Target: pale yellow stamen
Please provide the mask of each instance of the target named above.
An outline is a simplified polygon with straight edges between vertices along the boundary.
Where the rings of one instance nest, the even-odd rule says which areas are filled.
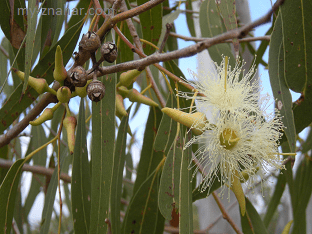
[[[224,66],[225,71],[224,69],[225,73],[225,77],[224,86],[225,92],[226,90],[227,76],[227,68],[228,62],[228,58],[226,55],[225,60],[225,66],[224,64],[225,68]]]

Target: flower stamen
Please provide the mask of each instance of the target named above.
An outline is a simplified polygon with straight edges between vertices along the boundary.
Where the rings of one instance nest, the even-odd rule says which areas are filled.
[[[228,58],[229,57],[225,56],[225,66],[224,64],[225,68],[224,67],[225,74],[225,78],[224,85],[225,93],[226,91],[227,77],[227,72]]]

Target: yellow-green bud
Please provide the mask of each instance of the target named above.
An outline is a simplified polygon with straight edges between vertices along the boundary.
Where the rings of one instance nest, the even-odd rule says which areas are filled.
[[[77,87],[76,85],[75,90],[76,94],[80,97],[83,98],[87,96],[87,92],[86,90],[87,86],[91,83],[92,80],[88,80],[86,85],[83,87]]]
[[[52,108],[46,108],[43,112],[38,118],[33,121],[30,121],[29,123],[34,126],[35,126],[39,125],[48,120],[51,120],[53,117],[54,112]]]
[[[63,64],[63,59],[61,47],[58,45],[56,49],[55,56],[55,68],[53,74],[54,79],[60,83],[65,80],[67,76],[67,72]]]
[[[60,87],[57,91],[57,98],[59,102],[64,103],[68,103],[71,97],[71,92],[69,88],[65,86]]]
[[[124,107],[123,100],[122,96],[118,94],[116,94],[116,116],[120,119],[124,116],[128,116],[128,114]]]
[[[143,71],[144,70],[140,71],[139,71],[136,69],[133,70],[130,70],[126,72],[123,72],[120,76],[120,81],[118,85],[116,86],[121,86],[121,85],[126,87],[130,86]]]
[[[71,155],[72,153],[73,155],[75,143],[75,129],[77,122],[76,118],[73,116],[68,116],[63,120],[63,124],[66,130],[67,134],[67,137],[68,147]]]
[[[45,79],[41,78],[35,78],[31,76],[29,76],[28,83],[28,85],[35,89],[37,93],[41,94],[48,91],[49,89],[49,87]],[[23,82],[24,80],[25,73],[16,69],[12,69]]]
[[[127,97],[128,93],[129,95],[129,90],[125,87],[123,86],[121,86],[117,88],[118,93],[124,98]]]
[[[188,113],[186,113],[177,109],[174,109],[166,107],[162,109],[162,112],[166,114],[174,120],[184,125],[189,128],[191,128],[193,133],[196,135],[200,135],[202,134],[204,129],[205,129],[205,123],[209,123],[208,122],[204,113],[198,112],[192,114]]]
[[[240,207],[242,217],[243,215],[244,217],[246,210],[246,204],[245,197],[240,181],[238,172],[235,169],[235,173],[236,174],[232,175],[231,188],[236,197]]]
[[[158,104],[151,99],[143,95],[135,89],[131,89],[130,91],[129,89],[129,92],[127,96],[131,102],[137,102],[145,104],[151,106],[158,107]]]
[[[293,220],[290,221],[286,224],[282,233],[283,234],[289,234],[290,233],[290,229],[293,222]]]

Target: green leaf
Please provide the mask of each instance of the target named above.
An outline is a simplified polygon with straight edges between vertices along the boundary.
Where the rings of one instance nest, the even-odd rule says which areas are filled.
[[[1,118],[0,127],[0,133],[1,133],[10,126],[17,117],[38,97],[38,93],[34,89],[30,88],[26,90],[25,94],[21,100],[22,84],[20,84],[11,95],[1,108],[0,113],[0,120]],[[61,39],[58,44],[62,47],[63,53],[63,59],[65,65],[71,57],[76,45],[78,39],[80,34],[81,28],[84,22],[79,22],[66,32]],[[34,71],[30,74],[34,77],[44,77],[50,85],[53,80],[52,70],[54,66],[54,59],[56,47],[55,45],[46,55],[45,57],[41,59],[33,70]]]
[[[0,159],[2,159],[7,160],[8,158],[9,153],[9,149],[8,145],[5,145],[5,146],[1,148],[0,153]],[[8,169],[2,168],[0,168],[0,184],[1,184],[5,177],[8,171]]]
[[[284,56],[283,49],[281,17],[279,14],[276,20],[271,38],[269,53],[269,69],[270,81],[274,97],[276,100],[276,105],[279,110],[281,115],[284,116],[282,120],[286,128],[284,130],[286,136],[291,150],[291,152],[295,152],[296,132],[294,122],[294,118],[292,108],[292,98],[288,87],[285,81],[284,64]]]
[[[87,141],[87,137],[85,119],[84,99],[80,99],[79,115],[76,136],[75,141],[75,145],[73,157],[72,174],[71,193],[72,207],[72,211],[74,223],[74,229],[76,233],[88,233],[90,224],[90,216],[91,194],[91,186],[90,167],[88,159]]]
[[[204,37],[213,37],[221,34],[225,32],[224,25],[218,13],[218,9],[215,0],[205,0],[200,7],[200,12],[199,16],[200,20],[201,36]],[[209,54],[213,61],[220,64],[223,58],[222,55],[233,59],[228,60],[232,68],[235,66],[235,60],[232,54],[230,45],[226,43],[215,45],[207,49]]]
[[[285,1],[285,4],[281,5],[280,14],[282,25],[283,51],[284,55],[285,76],[286,82],[291,90],[298,92],[305,92],[307,86],[312,84],[311,71],[312,73],[312,67],[310,59],[312,59],[312,51],[310,46],[308,46],[312,35],[312,16],[311,12],[312,4],[311,0],[304,0],[300,1]]]
[[[138,189],[141,185],[149,176],[156,168],[162,159],[163,157],[163,153],[159,151],[160,152],[154,152],[154,142],[156,135],[156,131],[159,127],[160,121],[162,117],[162,113],[159,108],[155,108],[151,107],[146,126],[141,154],[139,165],[138,164],[137,177],[134,186],[134,195]]]
[[[278,177],[277,184],[276,182],[275,189],[273,195],[270,200],[266,213],[264,217],[263,222],[266,228],[268,227],[273,216],[277,208],[280,203],[280,200],[282,196],[285,189],[286,183],[286,178],[284,174],[280,173]]]
[[[1,212],[0,221],[0,233],[10,233],[10,232],[12,225],[13,214],[15,205],[15,200],[17,193],[17,189],[18,187],[21,174],[21,169],[25,161],[24,159],[19,159],[11,166],[7,174],[0,187],[0,214]]]
[[[40,227],[40,234],[44,234],[49,233],[49,231],[51,220],[54,204],[56,192],[58,184],[58,171],[57,167],[56,167],[51,178],[47,191],[43,208],[42,215]],[[60,167],[62,168],[63,163],[66,158],[67,161],[69,157],[66,157],[68,153],[68,149],[66,148],[61,152],[60,159]]]
[[[112,233],[120,233],[120,219],[121,201],[121,197],[123,177],[123,173],[125,162],[126,157],[125,152],[127,140],[128,117],[130,112],[131,106],[128,110],[128,116],[122,118],[119,128],[116,142],[114,159],[114,163],[112,175],[111,194],[111,227]]]
[[[143,39],[147,40],[155,45],[157,45],[158,42],[160,38],[162,26],[162,4],[158,4],[158,5],[149,10],[148,10],[144,12],[139,15],[142,30],[143,34]],[[152,47],[148,45],[144,44],[143,47],[144,51],[146,55],[149,55],[155,52],[155,48]],[[141,5],[147,2],[145,1],[147,0],[137,0],[137,5]]]
[[[192,37],[196,37],[195,27],[194,20],[194,13],[186,13],[186,18],[189,31]],[[193,11],[192,4],[192,0],[187,0],[185,5],[187,10]]]
[[[224,0],[220,1],[216,1],[216,4],[220,14],[221,14],[224,24],[227,30],[228,31],[237,28],[236,10],[235,1],[236,0]]]
[[[156,234],[157,222],[158,222],[157,218],[164,218],[158,215],[158,209],[157,202],[158,200],[157,195],[159,180],[159,175],[156,168],[149,176],[141,185],[138,189],[136,193],[130,203],[127,210],[127,215],[124,221],[125,228],[123,233],[134,233],[143,234],[147,233],[152,234]]]
[[[106,93],[104,98],[98,103],[92,102],[92,150],[91,154],[92,166],[91,199],[90,233],[106,233],[108,227],[104,220],[109,217],[109,204],[112,172],[113,168],[114,158],[115,125],[115,102],[116,82],[115,75],[102,77],[101,80],[106,88]]]
[[[312,129],[310,126],[310,130],[306,140],[302,145],[302,151],[300,151],[304,154],[308,152],[312,147]]]
[[[193,218],[192,195],[192,171],[188,169],[190,163],[192,159],[192,150],[189,146],[186,150],[182,151],[181,167],[180,172],[179,194],[179,233],[186,234],[193,233]],[[186,141],[190,140],[191,136],[191,133],[187,133],[182,127],[181,132],[181,136],[186,135],[182,138],[184,139],[184,144],[180,146],[182,147],[185,145]]]
[[[296,172],[296,175],[294,183],[294,193],[296,193],[296,201],[295,199],[296,204],[293,204],[294,224],[292,233],[306,233],[306,210],[311,196],[312,190],[311,182],[312,178],[312,164],[309,158],[303,158],[303,159],[299,167]]]
[[[165,156],[167,154],[171,146],[176,135],[177,123],[174,121],[167,115],[163,115],[156,137],[154,145],[154,150],[159,151],[165,152]],[[177,104],[176,99],[174,95],[170,93],[167,100],[166,107],[175,108],[176,108]]]
[[[30,187],[27,198],[26,199],[24,207],[25,213],[25,217],[27,220],[27,218],[36,198],[40,191],[41,185],[45,184],[45,180],[44,176],[38,175],[33,175],[32,178]],[[31,130],[31,138],[28,149],[26,153],[26,155],[30,154],[30,153],[38,148],[48,141],[47,140],[43,127],[40,125],[38,126],[33,126]],[[46,149],[44,149],[35,154],[32,158],[33,164],[35,165],[44,166],[45,168],[46,164],[47,154]]]
[[[263,222],[262,221],[260,216],[249,200],[246,197],[246,211],[247,213],[243,216],[241,216],[241,221],[242,229],[244,234],[254,233],[255,234],[267,234],[267,231]],[[250,219],[251,223],[248,221],[248,217]],[[252,227],[250,226],[251,224],[252,226]]]
[[[22,93],[25,93],[25,91],[28,85],[28,81],[32,64],[32,60],[34,44],[35,40],[36,32],[37,17],[38,11],[38,2],[35,0],[29,0],[28,3],[28,11],[32,14],[28,14],[27,21],[27,31],[26,35],[27,35],[26,39],[25,60],[25,70],[24,83]]]
[[[179,207],[180,201],[179,197],[180,177],[181,162],[183,155],[183,138],[180,133],[174,142],[171,147],[167,155],[165,163],[163,169],[160,182],[158,204],[159,202],[159,209],[161,213],[167,220],[171,220],[172,211],[174,207]],[[176,129],[175,134],[177,134]],[[174,132],[171,133],[174,135]]]

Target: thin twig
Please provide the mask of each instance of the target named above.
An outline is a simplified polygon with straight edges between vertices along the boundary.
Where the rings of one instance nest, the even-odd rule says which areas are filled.
[[[54,169],[48,168],[42,166],[34,165],[30,165],[25,163],[22,168],[22,171],[26,171],[41,175],[48,176],[52,176],[54,172]],[[10,168],[13,164],[14,162],[10,160],[7,160],[0,158],[0,168]],[[64,173],[61,173],[60,175],[60,179],[67,183],[71,183],[71,178],[68,174]]]
[[[185,36],[172,32],[170,32],[170,36],[182,39],[186,41],[190,41],[199,42],[209,39],[212,39],[210,38],[203,38],[191,37]],[[254,37],[246,38],[239,39],[239,42],[249,42],[261,40],[262,41],[270,41],[271,36],[269,35],[267,35],[265,36]],[[221,42],[219,43],[232,43],[233,41],[233,39],[229,39]]]
[[[166,31],[162,42],[159,48],[159,51],[157,52],[162,53],[163,50],[165,46],[167,40],[169,36],[169,34],[173,26],[173,24],[171,24],[167,23],[166,26]]]

